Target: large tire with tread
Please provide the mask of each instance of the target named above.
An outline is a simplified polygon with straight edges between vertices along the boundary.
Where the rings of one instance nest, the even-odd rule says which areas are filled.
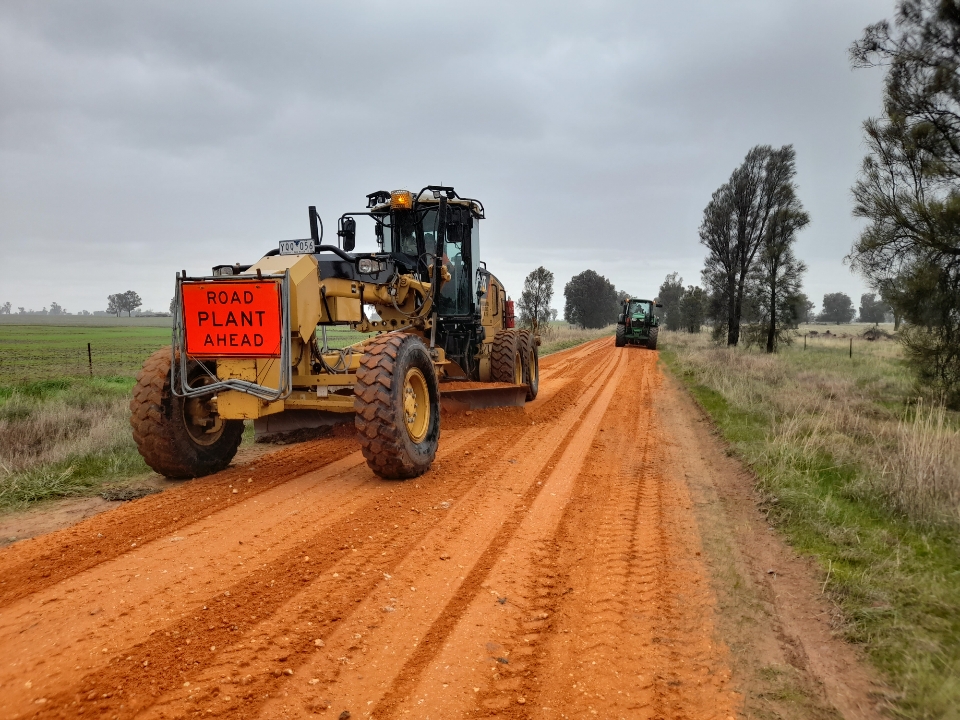
[[[538,349],[535,336],[530,330],[521,330],[519,333],[520,337],[522,357],[523,380],[528,388],[526,398],[528,402],[535,400],[538,394],[539,378],[539,360]]]
[[[658,327],[652,327],[649,331],[647,343],[647,348],[653,350],[657,348],[658,335],[659,329]]]
[[[512,384],[523,384],[523,372],[522,349],[520,335],[515,329],[504,329],[497,332],[494,339],[491,358],[491,376],[493,381]]]
[[[419,337],[404,333],[389,333],[377,337],[367,345],[358,370],[355,392],[355,422],[362,451],[369,467],[379,476],[389,479],[406,479],[420,476],[429,469],[436,455],[440,433],[440,398],[435,368],[425,345]]]
[[[150,355],[137,375],[130,407],[133,436],[141,455],[152,469],[170,479],[186,479],[204,476],[226,468],[234,457],[241,440],[244,428],[242,420],[223,421],[209,414],[203,415],[204,400],[179,398],[170,391],[171,348],[167,346]],[[190,421],[194,417],[202,418],[210,427],[202,426]]]
[[[625,326],[622,324],[618,324],[616,328],[615,339],[615,347],[624,347],[626,343],[625,336]]]

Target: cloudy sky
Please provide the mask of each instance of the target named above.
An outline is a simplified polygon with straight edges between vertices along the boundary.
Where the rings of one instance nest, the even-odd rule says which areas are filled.
[[[866,25],[893,14],[893,0],[747,0],[668,2],[413,2],[73,2],[5,0],[0,6],[0,267],[0,301],[39,309],[55,300],[71,311],[104,309],[107,294],[135,288],[148,308],[166,309],[177,269],[200,275],[219,262],[253,262],[281,239],[308,236],[307,205],[316,204],[329,230],[343,211],[363,209],[366,193],[442,182],[484,202],[488,213],[480,233],[487,264],[517,296],[526,273],[542,264],[556,274],[555,306],[563,310],[563,284],[582,269],[594,269],[631,293],[653,295],[667,273],[678,270],[687,284],[698,283],[703,256],[697,233],[703,207],[754,144],[794,144],[797,154],[799,194],[813,221],[798,240],[797,254],[810,266],[804,289],[818,305],[825,292],[843,291],[858,299],[865,286],[842,262],[860,225],[851,215],[850,189],[864,152],[860,123],[880,110],[880,72],[850,69],[846,51]],[[372,228],[361,227],[360,249],[373,249]]]

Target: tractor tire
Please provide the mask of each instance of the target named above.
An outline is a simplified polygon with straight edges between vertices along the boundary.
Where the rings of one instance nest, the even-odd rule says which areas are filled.
[[[526,401],[530,402],[536,399],[538,393],[539,377],[539,361],[538,350],[536,339],[531,331],[527,330],[521,330],[519,334],[522,350],[522,357],[523,379],[528,388],[526,397]]]
[[[206,419],[212,426],[209,430],[204,426],[191,422],[191,417],[202,417],[195,411],[204,409],[203,399],[191,399],[174,396],[170,386],[171,349],[168,345],[149,356],[137,374],[130,407],[131,413],[130,421],[139,453],[153,470],[170,479],[186,479],[204,476],[226,468],[234,457],[241,440],[244,427],[242,420],[220,420],[214,416]]]
[[[615,339],[615,347],[623,347],[626,345],[625,332],[625,326],[619,323],[616,328]]]
[[[493,381],[518,385],[523,384],[524,376],[523,371],[522,348],[519,333],[514,329],[505,329],[497,332],[494,339],[491,357],[491,376]]]
[[[659,327],[654,327],[650,328],[647,343],[646,345],[648,349],[655,350],[657,346]]]
[[[367,345],[358,370],[355,391],[355,423],[362,451],[369,467],[379,476],[388,479],[407,479],[420,476],[429,469],[436,455],[440,433],[440,398],[435,368],[425,345],[419,337],[404,333],[389,333],[377,337]]]

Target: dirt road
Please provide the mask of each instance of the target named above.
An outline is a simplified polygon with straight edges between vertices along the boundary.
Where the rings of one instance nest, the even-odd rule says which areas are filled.
[[[369,472],[352,437],[335,437],[288,447],[250,463],[120,507],[72,527],[0,550],[0,717],[228,717],[435,718],[728,718],[744,714],[744,689],[731,674],[742,673],[716,618],[716,574],[705,556],[698,517],[684,469],[685,454],[703,451],[671,440],[661,401],[677,394],[657,368],[655,353],[636,348],[615,349],[608,338],[544,359],[539,400],[525,407],[445,416],[440,451],[432,471],[415,481],[385,482]]]

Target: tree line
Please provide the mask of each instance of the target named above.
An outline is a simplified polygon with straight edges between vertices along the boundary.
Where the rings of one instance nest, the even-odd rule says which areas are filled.
[[[108,301],[105,313],[114,315],[118,317],[125,311],[129,316],[144,304],[136,291],[129,290],[124,292],[108,295]],[[27,309],[23,306],[19,306],[16,313],[12,312],[13,307],[9,300],[0,305],[0,315],[23,314],[33,314],[59,316],[72,314],[57,302],[51,302],[49,309],[45,306],[40,310]],[[89,311],[83,310],[76,313],[78,315],[91,315]]]

